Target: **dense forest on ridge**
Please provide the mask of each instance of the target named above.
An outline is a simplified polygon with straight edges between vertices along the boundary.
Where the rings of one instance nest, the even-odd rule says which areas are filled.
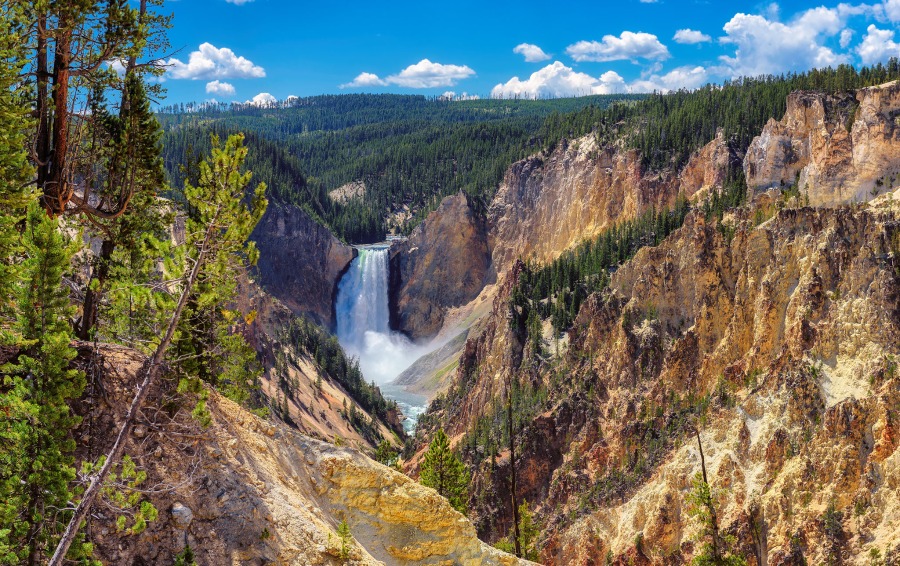
[[[795,74],[739,79],[690,91],[645,95],[614,95],[544,100],[453,100],[406,95],[334,95],[300,98],[266,106],[247,104],[177,105],[162,108],[159,115],[163,128],[164,163],[175,188],[185,179],[182,169],[194,157],[208,151],[211,132],[223,137],[237,131],[245,131],[250,152],[248,166],[278,200],[300,206],[346,241],[360,244],[381,240],[390,228],[407,233],[447,195],[464,190],[482,210],[491,199],[508,165],[529,154],[551,150],[561,141],[594,132],[601,144],[620,143],[640,151],[644,167],[653,170],[683,167],[691,153],[710,141],[721,129],[733,151],[740,156],[769,119],[783,115],[788,94],[795,90],[838,92],[880,84],[900,75],[900,65],[896,60],[860,69],[847,65]],[[365,183],[364,195],[339,202],[328,196],[331,191],[357,180]],[[387,219],[392,213],[402,213],[391,224]]]
[[[185,162],[207,150],[211,132],[223,137],[235,131],[245,132],[251,150],[248,165],[257,180],[266,181],[272,198],[300,206],[346,241],[362,244],[382,240],[388,228],[385,217],[405,205],[414,216],[398,228],[408,233],[443,197],[463,190],[483,208],[489,201],[509,164],[541,149],[544,143],[539,134],[548,118],[590,107],[603,109],[614,103],[639,101],[645,95],[614,95],[544,100],[477,100],[455,101],[403,95],[332,95],[298,99],[267,107],[240,105],[170,106],[162,110],[164,160],[173,186],[181,186]],[[363,197],[335,203],[327,193],[355,180],[367,185]]]

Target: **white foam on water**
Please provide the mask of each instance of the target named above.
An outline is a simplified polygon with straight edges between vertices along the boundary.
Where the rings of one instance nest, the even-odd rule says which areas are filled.
[[[361,247],[359,253],[340,282],[335,306],[337,321],[337,337],[347,354],[358,359],[362,372],[366,379],[382,386],[394,379],[420,357],[432,350],[432,345],[417,345],[401,333],[390,330],[388,299],[389,256],[388,248],[383,246]]]

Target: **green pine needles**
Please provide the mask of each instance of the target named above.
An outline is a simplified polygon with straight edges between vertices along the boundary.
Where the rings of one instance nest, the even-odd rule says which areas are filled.
[[[424,457],[420,470],[420,482],[427,487],[431,487],[448,500],[453,508],[462,513],[466,512],[468,496],[468,486],[470,478],[470,472],[456,454],[451,450],[448,438],[442,429],[438,429]]]
[[[521,557],[527,560],[536,561],[539,559],[539,553],[537,547],[538,538],[540,534],[540,527],[535,522],[527,501],[523,501],[519,506],[519,547],[521,550]],[[515,554],[515,546],[514,541],[515,533],[511,532],[509,535],[501,539],[495,544],[495,548],[511,554]]]
[[[34,201],[28,211],[21,247],[25,258],[21,266],[22,282],[17,291],[20,308],[16,327],[20,356],[2,368],[3,384],[0,402],[3,412],[0,434],[3,438],[0,463],[0,563],[32,565],[44,562],[70,516],[70,502],[75,495],[71,486],[75,478],[74,457],[75,443],[69,432],[81,421],[70,409],[69,403],[81,395],[85,386],[85,375],[68,367],[77,352],[70,346],[72,331],[69,321],[73,311],[63,279],[76,247],[59,232],[57,220],[49,218]]]
[[[255,246],[246,240],[266,209],[265,186],[262,182],[246,197],[252,174],[242,169],[247,152],[241,135],[233,135],[223,145],[215,138],[211,157],[200,164],[199,183],[185,186],[185,195],[193,214],[188,218],[184,243],[175,247],[164,268],[180,292],[151,356],[144,366],[143,376],[116,438],[103,463],[90,477],[89,484],[75,510],[49,564],[59,566],[72,556],[70,550],[78,538],[78,533],[95,500],[103,491],[108,479],[123,457],[126,441],[154,383],[162,372],[162,366],[168,351],[179,333],[186,331],[181,322],[189,302],[199,308],[217,308],[230,298],[234,288],[234,272],[247,263],[254,263],[258,255]],[[152,516],[152,511],[147,508],[145,515]]]

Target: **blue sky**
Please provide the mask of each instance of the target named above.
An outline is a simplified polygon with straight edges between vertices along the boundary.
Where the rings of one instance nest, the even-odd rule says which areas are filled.
[[[900,55],[900,0],[872,0],[858,4],[796,1],[773,3],[708,0],[528,1],[512,2],[457,0],[453,2],[329,2],[286,0],[167,0],[162,10],[175,15],[169,35],[172,53],[161,54],[169,65],[165,79],[167,103],[211,100],[228,101],[268,100],[328,93],[375,92],[493,96],[553,96],[691,88],[741,75],[795,71],[836,63],[869,64]]]

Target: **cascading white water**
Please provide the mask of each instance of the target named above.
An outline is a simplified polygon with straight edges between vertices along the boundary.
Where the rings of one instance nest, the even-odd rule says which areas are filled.
[[[389,255],[388,248],[383,246],[360,247],[359,253],[339,283],[335,307],[337,320],[337,338],[348,354],[358,358],[364,376],[380,385],[388,383],[431,348],[423,346],[417,346],[402,334],[390,330],[388,299]]]
[[[353,261],[339,284],[336,307],[337,321],[337,334],[340,341],[346,345],[358,348],[364,344],[366,332],[372,331],[385,334],[389,333],[388,280],[388,248],[361,248],[357,257]]]

